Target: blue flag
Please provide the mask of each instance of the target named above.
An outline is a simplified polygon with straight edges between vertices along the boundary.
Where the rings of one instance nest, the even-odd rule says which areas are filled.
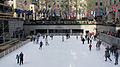
[[[81,14],[81,10],[79,8],[79,16]]]

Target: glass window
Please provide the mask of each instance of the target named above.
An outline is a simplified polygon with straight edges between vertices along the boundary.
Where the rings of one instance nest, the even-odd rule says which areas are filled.
[[[102,6],[102,2],[100,2],[100,6]]]
[[[96,7],[98,4],[96,1],[95,3]]]

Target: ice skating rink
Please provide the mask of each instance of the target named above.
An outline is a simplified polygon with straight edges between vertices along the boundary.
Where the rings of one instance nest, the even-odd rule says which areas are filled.
[[[96,50],[95,46],[96,42],[94,41],[92,44],[92,49],[93,50],[89,51],[89,45],[88,45],[86,40],[85,43],[86,44],[82,44],[80,37],[79,36],[79,40],[78,38],[77,40],[75,36],[71,36],[71,38],[67,40],[66,41],[66,36],[64,42],[62,42],[62,36],[55,36],[52,41],[50,37],[48,37],[49,46],[47,46],[44,44],[42,49],[39,50],[39,44],[35,44],[32,42],[30,42],[27,44],[18,49],[4,57],[0,59],[0,67],[120,67],[120,62],[119,60],[119,64],[115,66],[114,63],[114,56],[111,56],[112,61],[109,61],[109,59],[106,63],[104,56],[105,47],[103,46],[101,46],[101,50],[99,51]],[[23,52],[24,56],[24,64],[22,65],[18,65],[16,62],[16,54],[20,54],[20,52]],[[42,39],[42,38],[41,36],[40,41],[42,40],[45,44],[45,40]]]

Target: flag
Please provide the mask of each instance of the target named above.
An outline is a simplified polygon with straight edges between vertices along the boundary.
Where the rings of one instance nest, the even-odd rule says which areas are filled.
[[[115,8],[113,4],[112,7],[113,13],[115,13]]]
[[[40,14],[41,14],[41,10],[37,13]]]
[[[27,5],[27,1],[24,1],[24,5]]]
[[[56,16],[56,13],[54,9],[54,16]]]
[[[81,11],[79,7],[79,16],[81,13]]]
[[[13,14],[15,11],[15,9],[13,7],[12,10]]]
[[[55,2],[53,5],[53,10],[55,7]]]

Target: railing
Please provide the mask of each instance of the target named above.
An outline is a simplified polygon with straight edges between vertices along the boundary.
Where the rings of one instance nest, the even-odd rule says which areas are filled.
[[[0,44],[0,46],[6,45],[7,44],[11,44],[15,42],[19,41],[19,40],[15,38],[16,39],[13,39],[7,42]]]
[[[64,35],[65,37],[67,33],[52,33],[48,33],[48,35],[52,35],[53,34],[55,36],[59,36]],[[68,33],[69,35],[73,36],[80,35],[82,33]]]
[[[100,33],[98,37],[98,38],[111,45],[112,44],[114,43],[115,44],[120,48],[120,38],[119,38],[109,35],[102,33]]]
[[[15,46],[12,47],[0,53],[0,58],[1,58],[10,53],[24,45],[26,44],[31,40],[27,40],[25,41],[20,43],[15,45]]]

